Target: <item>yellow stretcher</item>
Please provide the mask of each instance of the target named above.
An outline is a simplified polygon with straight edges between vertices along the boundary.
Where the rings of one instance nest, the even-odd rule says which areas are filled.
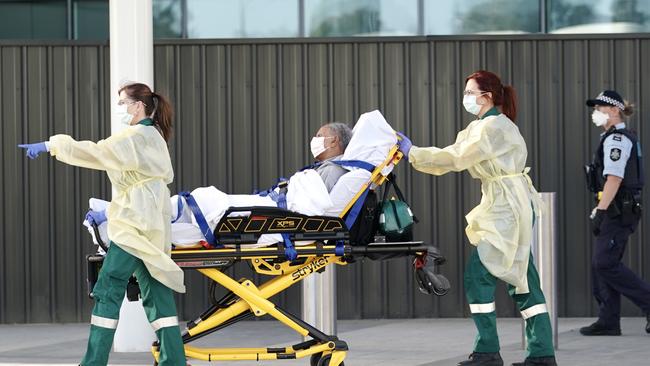
[[[413,255],[416,278],[421,290],[430,294],[443,295],[449,290],[449,283],[445,277],[436,273],[436,266],[444,263],[444,259],[435,248],[416,241],[398,243],[372,243],[360,245],[354,241],[343,219],[366,189],[379,187],[387,178],[387,166],[397,164],[403,156],[396,146],[391,149],[387,159],[373,171],[370,179],[361,189],[339,217],[308,216],[278,208],[262,207],[245,207],[229,209],[218,224],[214,233],[219,243],[232,247],[217,249],[194,248],[172,251],[172,259],[182,268],[196,270],[228,291],[225,296],[213,304],[194,320],[188,323],[183,335],[186,357],[207,361],[264,360],[296,359],[309,357],[311,366],[342,366],[348,350],[347,344],[335,336],[326,334],[279,307],[269,300],[273,296],[298,283],[314,273],[326,270],[329,265],[345,265],[361,258],[377,260]],[[273,317],[308,340],[282,348],[201,348],[190,345],[193,341],[245,319],[266,315]],[[314,241],[312,245],[295,247],[297,258],[292,261],[288,260],[282,243],[272,247],[248,249],[241,246],[256,242],[261,234],[278,233],[289,235],[292,241]],[[240,261],[247,261],[257,273],[274,277],[266,282],[257,284],[248,279],[235,280],[223,272],[228,268]],[[89,286],[91,290],[103,257],[91,254],[88,258],[89,266]],[[252,212],[248,217],[228,217],[234,211]],[[159,346],[157,342],[152,345],[152,353],[157,365]]]

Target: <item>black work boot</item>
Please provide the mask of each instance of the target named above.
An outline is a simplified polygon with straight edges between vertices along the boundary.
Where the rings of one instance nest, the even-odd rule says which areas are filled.
[[[595,322],[589,326],[580,328],[580,334],[587,336],[621,336],[621,331],[620,327],[613,328],[611,327],[606,327],[597,322]]]
[[[515,363],[512,364],[512,366],[557,366],[556,360],[554,356],[549,356],[545,357],[530,357],[526,358],[523,362]]]
[[[470,355],[468,360],[459,362],[457,366],[503,366],[503,361],[499,353],[500,352],[490,353],[484,353],[474,352]]]
[[[645,329],[646,333],[650,334],[650,313],[647,313],[646,315],[647,323]]]

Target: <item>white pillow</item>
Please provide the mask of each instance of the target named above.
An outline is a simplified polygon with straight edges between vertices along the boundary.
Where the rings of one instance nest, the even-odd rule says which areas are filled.
[[[385,161],[391,148],[397,143],[397,137],[393,129],[378,110],[361,114],[353,130],[353,135],[343,155],[342,160],[361,160],[376,166]],[[345,166],[350,172],[342,175],[329,193],[333,204],[332,208],[325,213],[330,216],[338,216],[359,191],[363,185],[369,181],[371,173],[364,169],[349,167]]]
[[[359,118],[353,130],[353,135],[343,155],[342,160],[359,160],[364,161],[376,166],[382,163],[387,157],[390,150],[397,142],[397,137],[393,129],[378,110],[375,110],[370,112],[362,114]]]

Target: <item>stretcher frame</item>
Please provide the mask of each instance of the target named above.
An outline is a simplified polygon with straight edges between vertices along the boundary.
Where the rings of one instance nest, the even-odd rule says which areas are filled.
[[[402,158],[402,154],[395,145],[385,161],[374,169],[371,176],[338,217],[308,216],[277,208],[261,207],[230,208],[218,224],[214,234],[220,244],[229,244],[235,246],[219,249],[189,248],[172,250],[172,258],[182,269],[194,269],[211,280],[211,285],[217,284],[228,290],[227,294],[213,304],[194,320],[189,322],[182,335],[186,357],[210,362],[251,360],[255,361],[309,358],[311,366],[342,366],[348,350],[348,344],[335,336],[326,334],[294,315],[274,304],[269,299],[317,272],[321,272],[331,265],[346,265],[360,258],[383,259],[413,255],[421,264],[433,248],[419,241],[396,243],[373,243],[363,246],[356,246],[350,242],[349,233],[343,218],[368,188],[379,186],[386,181],[391,165],[396,165]],[[269,315],[308,340],[279,348],[202,348],[189,345],[193,341],[245,319]],[[281,233],[290,235],[292,240],[314,240],[315,244],[295,247],[297,258],[292,261],[287,260],[283,245],[251,249],[240,246],[246,243],[255,243],[260,234]],[[247,261],[257,273],[275,277],[259,285],[246,278],[235,280],[223,272],[239,261]],[[159,358],[159,344],[155,341],[151,349],[156,365]],[[246,211],[252,213],[247,217],[228,217],[232,211]],[[436,254],[436,264],[443,264],[444,258]]]

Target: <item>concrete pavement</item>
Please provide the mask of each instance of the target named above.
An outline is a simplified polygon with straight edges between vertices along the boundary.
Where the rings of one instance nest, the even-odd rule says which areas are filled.
[[[405,320],[352,320],[339,322],[339,338],[348,342],[350,349],[345,363],[349,366],[389,365],[394,366],[432,366],[453,365],[467,357],[471,350],[475,333],[473,322],[469,319],[409,319]],[[559,365],[584,366],[616,365],[623,366],[650,365],[650,336],[644,332],[645,318],[627,318],[622,321],[623,335],[619,337],[584,337],[577,332],[578,328],[591,323],[594,319],[563,319],[559,321],[559,348],[557,355]],[[57,324],[53,325],[0,325],[0,365],[77,365],[83,354],[89,330],[88,324]],[[296,343],[301,339],[275,321],[248,321],[233,326],[199,340],[192,345],[214,347],[260,347],[281,346]],[[521,348],[521,319],[503,318],[498,323],[502,349],[501,353],[507,365],[524,358],[524,352]],[[213,363],[190,360],[192,365],[222,365],[245,366],[276,365],[280,366],[309,365],[309,359],[255,362],[250,361]],[[113,353],[109,361],[114,365],[152,365],[150,353]]]

